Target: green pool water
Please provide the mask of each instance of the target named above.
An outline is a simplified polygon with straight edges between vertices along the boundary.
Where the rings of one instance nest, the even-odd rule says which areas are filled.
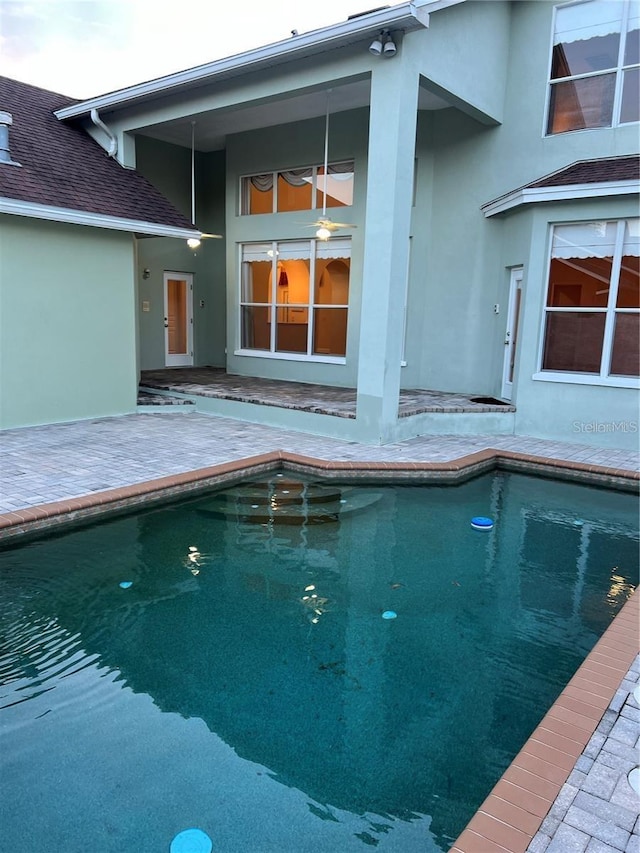
[[[0,850],[123,853],[168,852],[173,838],[185,828],[198,827],[211,838],[214,850],[226,853],[390,851],[446,851],[638,583],[638,497],[520,475],[491,474],[454,487],[330,486],[296,482],[286,474],[0,550]],[[474,531],[469,521],[477,515],[494,519],[492,531]]]

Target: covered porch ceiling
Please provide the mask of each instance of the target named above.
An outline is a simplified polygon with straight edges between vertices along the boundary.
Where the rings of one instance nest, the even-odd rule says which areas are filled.
[[[214,110],[151,125],[137,130],[138,134],[183,147],[191,147],[192,122],[195,121],[195,148],[202,153],[225,149],[227,136],[247,131],[325,116],[327,105],[327,92],[329,87],[293,91],[286,95]],[[332,114],[370,106],[370,79],[368,75],[359,78],[330,84],[329,109]],[[453,105],[421,85],[419,92],[418,110],[439,110]]]

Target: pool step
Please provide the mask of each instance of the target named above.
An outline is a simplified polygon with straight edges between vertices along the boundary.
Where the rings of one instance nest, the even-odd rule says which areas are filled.
[[[207,506],[198,509],[199,513],[207,516],[232,518],[239,522],[250,524],[314,525],[339,522],[341,516],[367,507],[381,499],[382,493],[353,488],[311,483],[286,478],[272,478],[238,485],[214,496]]]

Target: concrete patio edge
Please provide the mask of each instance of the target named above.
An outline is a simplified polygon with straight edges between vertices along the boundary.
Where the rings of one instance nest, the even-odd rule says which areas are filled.
[[[363,481],[372,480],[378,481],[449,483],[458,482],[496,468],[635,492],[640,485],[640,472],[561,460],[504,450],[486,449],[447,462],[397,462],[329,461],[279,450],[121,487],[28,507],[0,515],[0,542],[38,533],[54,527],[81,522],[104,514],[123,512],[151,502],[159,502],[199,492],[231,481],[283,467],[325,478]]]

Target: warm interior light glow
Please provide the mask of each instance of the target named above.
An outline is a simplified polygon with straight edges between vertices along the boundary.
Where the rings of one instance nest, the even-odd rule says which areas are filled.
[[[323,241],[327,241],[331,237],[331,233],[329,229],[324,227],[320,227],[316,232],[316,237]]]
[[[196,249],[200,246],[201,242],[199,239],[195,238],[190,238],[187,240],[187,244],[190,249]]]

